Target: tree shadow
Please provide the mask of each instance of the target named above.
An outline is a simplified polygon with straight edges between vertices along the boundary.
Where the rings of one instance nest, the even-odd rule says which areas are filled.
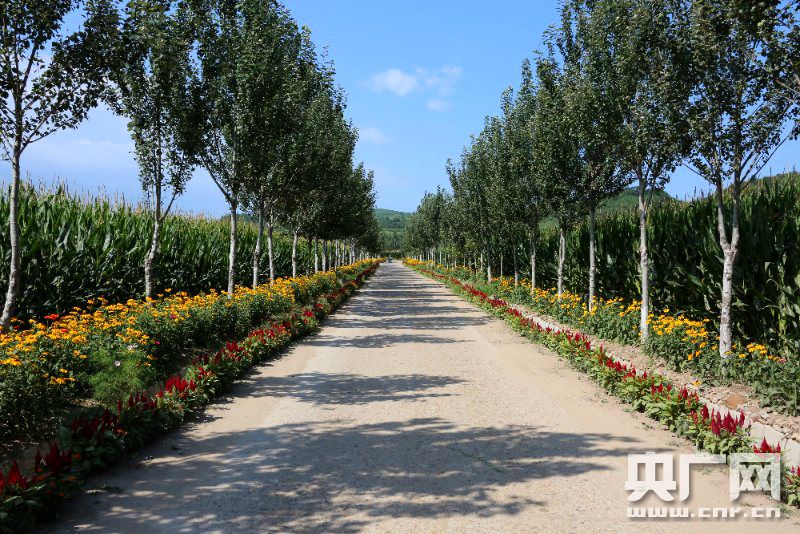
[[[231,531],[356,532],[376,520],[390,518],[440,518],[474,516],[516,515],[528,508],[547,505],[547,493],[540,499],[495,494],[505,486],[552,478],[569,483],[569,478],[606,469],[601,459],[639,452],[633,439],[606,434],[568,434],[524,426],[466,428],[436,417],[352,425],[347,421],[291,422],[267,428],[181,439],[181,457],[170,451],[144,451],[154,456],[167,455],[142,469],[118,468],[112,475],[91,480],[93,486],[106,485],[119,488],[118,492],[83,496],[70,507],[69,520],[88,530],[124,532],[161,531]]]
[[[403,344],[423,343],[436,344],[449,344],[462,342],[462,340],[422,334],[415,334],[411,333],[403,334],[381,333],[371,335],[361,336],[345,337],[328,334],[321,334],[307,340],[305,344],[310,346],[355,348],[366,349],[376,349],[385,348],[392,345]],[[335,326],[340,329],[341,325],[338,324]]]
[[[286,377],[265,377],[259,380],[249,388],[248,395],[255,396],[270,396],[293,399],[318,405],[359,405],[380,402],[411,401],[437,397],[452,396],[452,393],[433,392],[428,390],[460,383],[464,380],[446,376],[435,376],[418,374],[371,376],[321,373],[313,372],[293,375]]]
[[[439,284],[425,283],[423,278],[410,270],[399,268],[387,276],[377,276],[371,280],[368,290],[360,293],[358,298],[348,304],[343,313],[336,315],[329,325],[339,328],[375,328],[384,330],[454,330],[488,323],[491,318],[468,307],[456,305],[461,300],[449,293],[445,295],[431,295],[427,290],[434,288],[442,289]],[[435,342],[437,338],[431,338],[428,342]]]

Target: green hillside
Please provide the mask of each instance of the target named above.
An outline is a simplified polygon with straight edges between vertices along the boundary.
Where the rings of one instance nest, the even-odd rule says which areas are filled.
[[[387,209],[377,208],[375,212],[381,232],[384,250],[389,251],[399,251],[402,247],[406,226],[408,219],[411,215],[411,213],[404,212]]]
[[[598,209],[598,213],[610,212],[638,207],[638,188],[632,187],[626,189],[618,195],[607,200],[601,203]],[[669,194],[662,190],[656,190],[653,195],[653,205],[668,199],[673,199]]]
[[[598,215],[638,208],[638,190],[635,186],[626,189],[616,196],[606,200],[600,204],[597,210]],[[662,190],[656,190],[653,194],[652,204],[655,205],[666,200],[676,200],[667,193]],[[557,224],[555,217],[547,217],[541,224],[542,228],[555,228]]]

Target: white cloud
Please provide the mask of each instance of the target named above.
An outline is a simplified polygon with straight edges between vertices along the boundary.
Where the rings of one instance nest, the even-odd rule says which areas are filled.
[[[387,136],[379,129],[375,127],[364,127],[359,129],[359,139],[369,143],[376,144],[387,144],[392,140]]]
[[[429,111],[442,112],[449,111],[452,107],[452,103],[446,100],[436,98],[429,100],[426,104],[426,106]]]
[[[443,98],[453,92],[455,86],[464,73],[462,67],[456,66],[446,66],[435,69],[415,68],[413,72],[405,72],[397,68],[390,68],[371,77],[366,84],[374,91],[389,91],[403,97],[414,91],[431,94],[432,98],[428,100],[426,107],[432,111],[447,111],[452,107],[452,103]]]
[[[446,67],[430,72],[420,69],[418,71],[425,81],[425,85],[433,89],[439,95],[446,95],[452,93],[454,85],[459,81],[463,73],[463,68],[455,66],[450,67]]]
[[[374,75],[370,79],[368,84],[374,91],[382,91],[387,90],[396,94],[401,97],[406,95],[418,87],[419,82],[416,76],[405,73],[395,67]]]

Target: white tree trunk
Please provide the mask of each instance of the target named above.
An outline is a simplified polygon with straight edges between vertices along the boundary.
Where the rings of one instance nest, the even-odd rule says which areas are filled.
[[[256,241],[253,253],[252,271],[252,287],[255,288],[260,284],[260,263],[262,252],[262,242],[264,227],[264,212],[263,207],[260,207],[258,214],[258,225]]]
[[[561,298],[563,291],[563,277],[566,249],[566,244],[565,231],[563,227],[561,227],[559,233],[558,265],[557,276],[557,293],[559,298]]]
[[[723,265],[722,287],[721,300],[719,342],[719,350],[721,357],[726,358],[731,355],[732,347],[732,318],[731,309],[733,297],[733,273],[736,253],[729,249],[723,251],[724,258]]]
[[[596,276],[596,266],[595,257],[596,239],[595,224],[596,220],[594,207],[591,207],[589,214],[589,284],[588,307],[590,312],[594,307]]]
[[[235,289],[236,261],[237,257],[238,235],[238,216],[237,211],[238,203],[234,200],[230,205],[230,232],[229,255],[228,284],[228,297],[232,299]]]
[[[530,291],[532,295],[536,286],[536,241],[535,234],[531,231],[530,240],[530,252],[531,274],[531,286]]]
[[[151,238],[151,245],[149,250],[145,257],[144,266],[145,299],[153,299],[155,293],[153,281],[153,265],[158,249],[159,240],[161,225],[161,189],[160,184],[156,184],[154,204],[153,208],[154,222],[153,232]]]
[[[274,258],[273,239],[274,223],[272,215],[272,211],[271,208],[267,218],[267,242],[268,254],[270,285],[273,285],[275,280],[275,267]]]
[[[4,333],[10,329],[11,321],[15,312],[22,281],[20,241],[19,207],[20,169],[21,147],[20,143],[21,133],[16,137],[12,158],[12,181],[10,194],[9,231],[11,250],[10,267],[7,292],[2,315],[0,319],[0,327]]]
[[[325,272],[329,271],[328,270],[328,242],[327,240],[323,240],[322,245],[322,270]]]
[[[514,284],[515,288],[519,287],[519,283],[518,260],[518,252],[515,246],[513,256],[513,264]]]
[[[728,239],[725,220],[723,188],[721,179],[716,182],[717,196],[717,205],[718,225],[720,244],[723,251],[723,269],[721,299],[719,342],[719,352],[722,358],[726,358],[731,355],[732,345],[732,319],[733,279],[735,262],[738,251],[739,229],[739,207],[740,185],[738,175],[734,180],[731,190],[732,201],[731,222],[731,233]]]
[[[638,205],[639,203],[639,218],[640,240],[639,244],[640,258],[641,296],[640,325],[639,326],[641,343],[645,343],[649,338],[649,328],[648,319],[650,306],[649,287],[649,265],[647,235],[647,214],[648,206],[645,199],[646,183],[644,179],[640,177]]]
[[[297,260],[298,256],[297,253],[299,230],[295,229],[293,234],[292,255],[292,277],[297,277]]]
[[[319,272],[319,264],[320,266],[319,259],[320,261],[319,254],[319,245],[318,238],[314,237],[313,241],[313,245],[314,251],[313,249],[314,263],[314,271],[315,273]]]
[[[486,264],[486,270],[488,284],[492,282],[491,256],[491,245],[487,245]]]

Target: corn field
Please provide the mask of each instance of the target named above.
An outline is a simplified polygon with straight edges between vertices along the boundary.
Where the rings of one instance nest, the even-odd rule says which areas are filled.
[[[23,279],[24,283],[17,316],[23,319],[63,312],[101,295],[112,302],[123,302],[130,298],[141,298],[144,291],[142,264],[152,236],[152,217],[144,210],[103,198],[82,198],[57,189],[52,191],[24,187],[21,192],[20,211]],[[186,291],[193,294],[213,288],[226,288],[229,233],[229,222],[194,216],[175,215],[164,220],[159,251],[155,264],[156,289],[160,292],[167,288]],[[251,224],[241,224],[239,232],[239,253],[237,257],[237,284],[250,284],[252,277],[252,257],[257,231]],[[278,276],[291,275],[291,238],[279,235],[275,241],[275,260]],[[0,255],[3,259],[0,274],[6,292],[11,244],[5,231],[0,238]],[[8,228],[9,206],[8,190],[4,189],[0,195],[0,226]],[[301,270],[310,266],[308,248],[302,242],[298,251]],[[267,271],[267,255],[261,257],[263,272]]]
[[[735,273],[733,310],[738,338],[762,340],[787,353],[797,354],[800,349],[800,250],[797,245],[800,234],[800,173],[790,173],[754,182],[742,197],[741,244]],[[686,202],[666,202],[653,208],[648,221],[648,237],[651,261],[651,289],[653,301],[658,308],[665,308],[694,317],[718,320],[722,255],[717,235],[716,205],[713,196]],[[604,297],[640,298],[638,242],[638,215],[635,209],[612,213],[597,220],[598,289]],[[584,221],[568,234],[565,273],[566,286],[575,292],[586,293],[588,273],[588,227]],[[537,283],[543,287],[553,287],[556,283],[558,232],[546,229],[540,242],[537,266]]]

